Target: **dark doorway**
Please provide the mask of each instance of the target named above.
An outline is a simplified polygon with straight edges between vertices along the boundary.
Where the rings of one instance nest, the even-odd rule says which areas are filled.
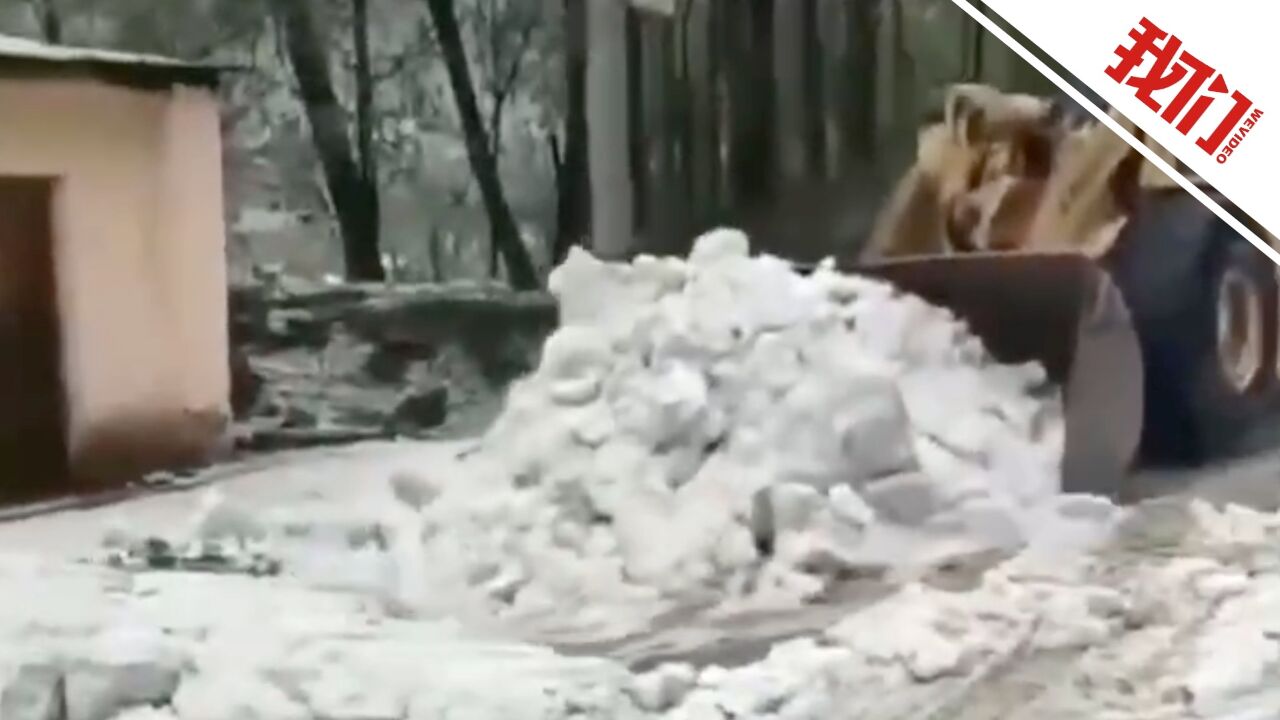
[[[52,221],[53,180],[0,177],[0,501],[12,502],[57,492],[67,487],[68,475],[64,390],[61,359],[60,326],[56,289]]]

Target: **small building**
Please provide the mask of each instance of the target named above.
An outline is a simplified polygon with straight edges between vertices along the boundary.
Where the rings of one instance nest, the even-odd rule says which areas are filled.
[[[117,487],[153,470],[204,462],[221,446],[228,420],[229,387],[222,172],[216,69],[164,58],[60,47],[0,35],[0,404],[0,500]]]

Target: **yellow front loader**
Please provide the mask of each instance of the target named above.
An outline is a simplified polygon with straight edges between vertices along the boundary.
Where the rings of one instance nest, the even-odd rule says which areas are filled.
[[[1058,104],[1038,97],[1005,94],[984,85],[958,85],[948,90],[943,120],[920,132],[917,161],[900,181],[857,256],[841,258],[846,269],[882,277],[956,313],[968,322],[1001,362],[1039,360],[1063,387],[1067,414],[1067,437],[1063,471],[1066,489],[1125,496],[1124,482],[1134,462],[1199,462],[1239,450],[1275,413],[1280,364],[1277,350],[1277,269],[1266,257],[1100,122],[1072,117]]]

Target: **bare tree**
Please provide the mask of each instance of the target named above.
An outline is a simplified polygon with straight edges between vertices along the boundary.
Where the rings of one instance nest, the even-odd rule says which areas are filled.
[[[876,76],[876,99],[877,147],[881,149],[882,161],[885,167],[908,167],[914,147],[917,79],[915,63],[907,44],[906,13],[910,6],[902,0],[878,0]]]
[[[522,73],[533,44],[535,33],[543,19],[538,3],[527,0],[478,0],[471,4],[470,24],[475,41],[479,68],[479,84],[483,98],[488,99],[487,128],[490,151],[500,167],[504,144],[503,139],[505,112],[508,103],[522,80]],[[496,245],[490,245],[490,273],[497,278],[499,268],[499,253]]]
[[[640,125],[631,129],[632,133],[639,136],[640,166],[632,176],[642,189],[637,215],[643,251],[652,253],[661,252],[664,244],[673,235],[674,211],[673,203],[676,189],[675,175],[670,153],[673,141],[671,90],[672,82],[670,43],[672,18],[632,11],[640,48],[640,63],[630,66],[629,71],[640,75]]]
[[[492,143],[480,114],[465,48],[453,0],[426,0],[446,66],[457,109],[462,123],[465,143],[471,168],[479,187],[489,220],[492,246],[501,254],[512,286],[521,289],[534,289],[540,284],[532,259],[520,236],[518,227],[502,187]]]
[[[791,0],[728,0],[724,16],[725,22],[730,25],[726,49],[730,122],[729,176],[735,208],[770,201],[774,186],[776,162],[775,142],[776,107],[773,100],[774,38],[773,25],[775,1],[786,2]]]
[[[369,213],[370,231],[375,238],[381,238],[381,206],[379,188],[379,168],[375,138],[374,97],[375,83],[370,52],[369,31],[368,0],[352,0],[352,21],[353,43],[355,53],[356,133],[359,157],[359,170],[361,183]]]
[[[640,131],[642,142],[642,170],[634,175],[643,185],[640,234],[643,239],[642,250],[655,254],[684,253],[688,248],[689,232],[692,226],[694,194],[690,155],[693,142],[689,41],[693,5],[688,0],[671,4],[669,13],[636,12],[642,61],[629,70],[640,74]]]
[[[819,33],[818,0],[785,0],[774,4],[773,22],[775,103],[778,158],[778,169],[785,180],[797,180],[821,176],[825,168],[825,105],[822,71],[823,42]]]
[[[827,148],[826,143],[826,102],[823,71],[824,47],[821,26],[819,0],[798,0],[800,7],[799,25],[804,116],[803,131],[803,141],[806,168],[810,177],[824,177],[826,173]]]
[[[592,250],[602,257],[620,259],[630,252],[633,239],[633,188],[631,174],[632,139],[631,135],[632,93],[628,80],[628,55],[627,9],[622,0],[591,0],[587,17],[587,34],[586,109],[589,125],[589,167],[591,191]]]
[[[841,165],[851,165],[855,162],[867,163],[875,158],[876,132],[877,63],[879,55],[877,48],[877,8],[873,2],[849,2],[845,9],[845,54],[843,63],[848,80],[845,86],[842,130],[844,154]]]
[[[472,25],[477,42],[481,71],[481,87],[489,102],[487,126],[493,153],[497,158],[501,155],[504,113],[507,105],[519,84],[539,26],[543,19],[539,4],[528,0],[477,0],[474,4]]]
[[[385,278],[379,250],[378,224],[375,188],[369,188],[349,138],[347,116],[335,93],[325,42],[313,13],[314,5],[310,0],[270,0],[273,17],[283,36],[286,54],[296,80],[301,99],[311,130],[312,139],[323,168],[330,197],[341,230],[347,277],[354,280],[379,281]]]
[[[784,0],[775,4],[772,20],[774,49],[771,81],[774,86],[774,93],[777,164],[781,178],[787,181],[801,180],[806,174],[806,158],[804,142],[805,119],[807,108],[804,95],[802,43],[808,39],[804,37],[802,10],[806,0]]]
[[[718,11],[721,0],[693,0],[689,2],[688,23],[684,52],[690,104],[689,111],[689,158],[691,196],[694,206],[695,229],[711,224],[718,212],[720,196],[720,170],[719,83],[721,79],[720,65],[717,61],[721,19]]]
[[[49,44],[61,44],[63,40],[63,25],[60,10],[54,0],[29,0],[28,5],[35,16],[40,26],[43,39]]]
[[[566,111],[562,143],[553,134],[551,151],[557,189],[556,234],[552,252],[552,262],[557,264],[565,258],[572,246],[583,241],[589,229],[590,194],[588,164],[588,126],[586,109],[587,29],[587,0],[563,0],[564,48],[564,69],[566,93]]]

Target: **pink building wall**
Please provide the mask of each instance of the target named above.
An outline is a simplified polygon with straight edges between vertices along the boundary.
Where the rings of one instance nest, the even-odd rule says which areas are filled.
[[[141,91],[83,80],[55,78],[0,78],[0,176],[54,177],[54,263],[61,320],[69,454],[74,477],[82,484],[101,486],[134,479],[141,472],[171,465],[202,462],[218,450],[229,413],[225,243],[218,111],[215,97],[206,90],[179,87],[170,92]]]

